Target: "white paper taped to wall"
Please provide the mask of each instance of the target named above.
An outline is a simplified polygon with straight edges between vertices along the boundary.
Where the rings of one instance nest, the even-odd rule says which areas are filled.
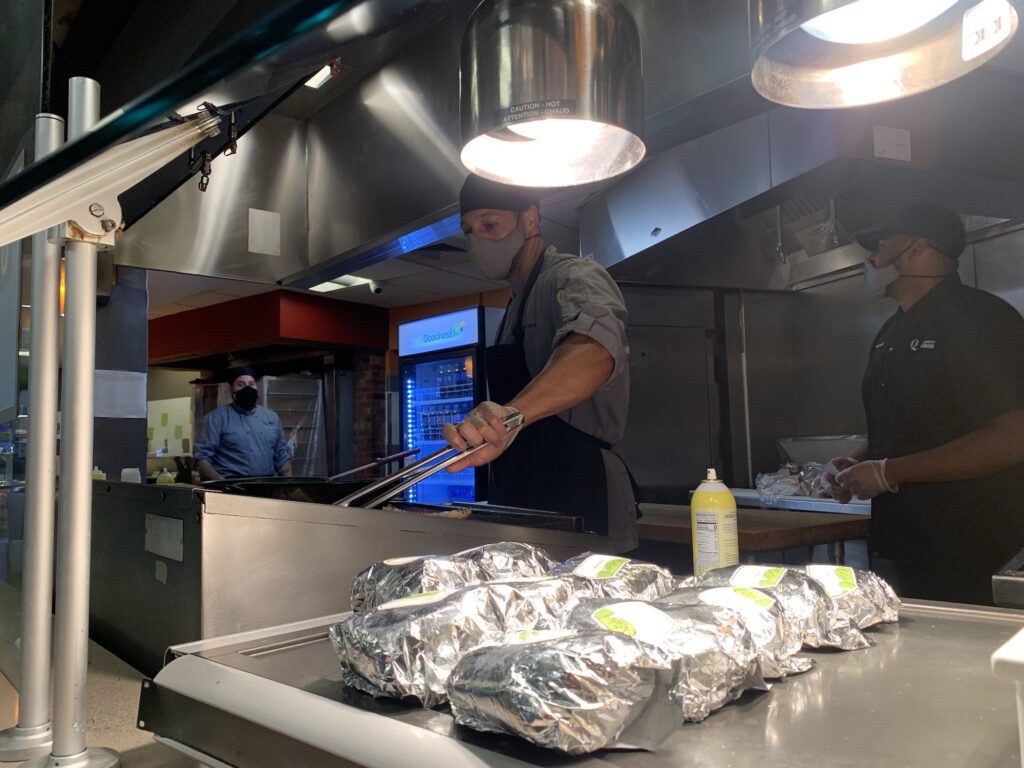
[[[138,418],[145,419],[147,415],[147,374],[142,372],[107,370],[95,370],[94,417],[123,418]]]

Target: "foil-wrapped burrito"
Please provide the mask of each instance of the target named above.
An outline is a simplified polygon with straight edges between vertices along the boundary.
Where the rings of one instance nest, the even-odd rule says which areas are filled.
[[[426,555],[422,556],[392,558],[373,564],[355,577],[352,584],[350,600],[351,609],[357,613],[406,596],[427,592],[455,590],[467,585],[486,581],[482,570],[476,562],[457,556],[446,557]]]
[[[767,592],[777,599],[786,615],[800,627],[803,644],[811,648],[832,647],[848,650],[870,647],[871,643],[850,621],[839,616],[834,602],[818,582],[796,569],[780,566],[741,565],[710,570],[696,578],[692,577],[683,581],[680,586],[716,587],[721,586],[753,587]]]
[[[330,637],[341,662],[345,683],[370,694],[394,698],[413,697],[428,708],[445,702],[445,682],[454,665],[465,652],[485,642],[496,641],[509,632],[543,630],[561,627],[578,601],[575,585],[568,579],[538,578],[476,585],[453,592],[438,592],[407,596],[358,614],[353,614],[330,629]]]
[[[875,573],[844,566],[811,564],[798,569],[822,585],[834,602],[840,618],[846,619],[860,630],[881,623],[893,623],[899,620],[900,601],[890,585]]]
[[[631,599],[651,601],[672,590],[675,582],[671,573],[665,569],[653,564],[617,556],[585,553],[572,558],[557,566],[553,571],[554,575],[569,576],[586,581],[599,597],[627,600]]]
[[[707,588],[691,587],[678,589],[652,603],[655,607],[712,605],[733,610],[740,614],[750,633],[757,650],[765,677],[778,678],[807,671],[814,667],[813,659],[795,656],[802,647],[802,635],[799,626],[787,616],[776,599],[765,591],[747,587],[713,587]]]
[[[730,609],[714,605],[682,606],[632,601],[589,600],[581,603],[570,616],[568,628],[582,630],[605,629],[622,633],[641,641],[652,659],[660,665],[674,665],[676,677],[669,694],[681,709],[686,722],[698,722],[750,688],[769,689],[763,677],[757,648],[740,614]]]
[[[669,695],[676,676],[675,665],[664,656],[652,655],[650,646],[618,632],[563,632],[527,633],[506,639],[501,645],[482,646],[464,655],[448,678],[448,695],[455,722],[476,730],[516,735],[536,745],[578,755],[613,747],[655,749],[682,724],[682,710]]]
[[[516,542],[498,542],[477,547],[459,552],[454,556],[476,563],[483,573],[485,580],[490,581],[528,577],[537,577],[549,574],[558,564],[541,549],[526,543]]]

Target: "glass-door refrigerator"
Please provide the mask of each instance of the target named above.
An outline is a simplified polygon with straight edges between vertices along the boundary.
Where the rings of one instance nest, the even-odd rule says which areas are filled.
[[[447,445],[441,432],[444,423],[458,424],[476,404],[486,399],[485,349],[492,341],[503,314],[502,310],[480,306],[401,324],[398,329],[401,385],[401,417],[404,449],[420,448],[420,454],[412,460],[424,457]],[[406,500],[432,504],[470,502],[486,497],[486,468],[450,474],[443,470],[406,491]]]

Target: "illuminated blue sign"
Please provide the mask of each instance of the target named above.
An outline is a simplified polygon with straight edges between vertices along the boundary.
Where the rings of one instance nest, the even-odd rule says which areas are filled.
[[[472,308],[401,324],[398,329],[399,337],[399,355],[404,356],[444,350],[477,344],[479,339],[478,308]]]

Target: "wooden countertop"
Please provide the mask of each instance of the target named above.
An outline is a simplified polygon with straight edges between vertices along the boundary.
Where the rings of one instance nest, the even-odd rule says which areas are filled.
[[[860,515],[804,512],[770,509],[738,509],[739,550],[752,552],[767,551],[867,538],[871,516]],[[651,504],[642,504],[643,516],[639,522],[640,539],[687,544],[691,543],[690,506]]]

